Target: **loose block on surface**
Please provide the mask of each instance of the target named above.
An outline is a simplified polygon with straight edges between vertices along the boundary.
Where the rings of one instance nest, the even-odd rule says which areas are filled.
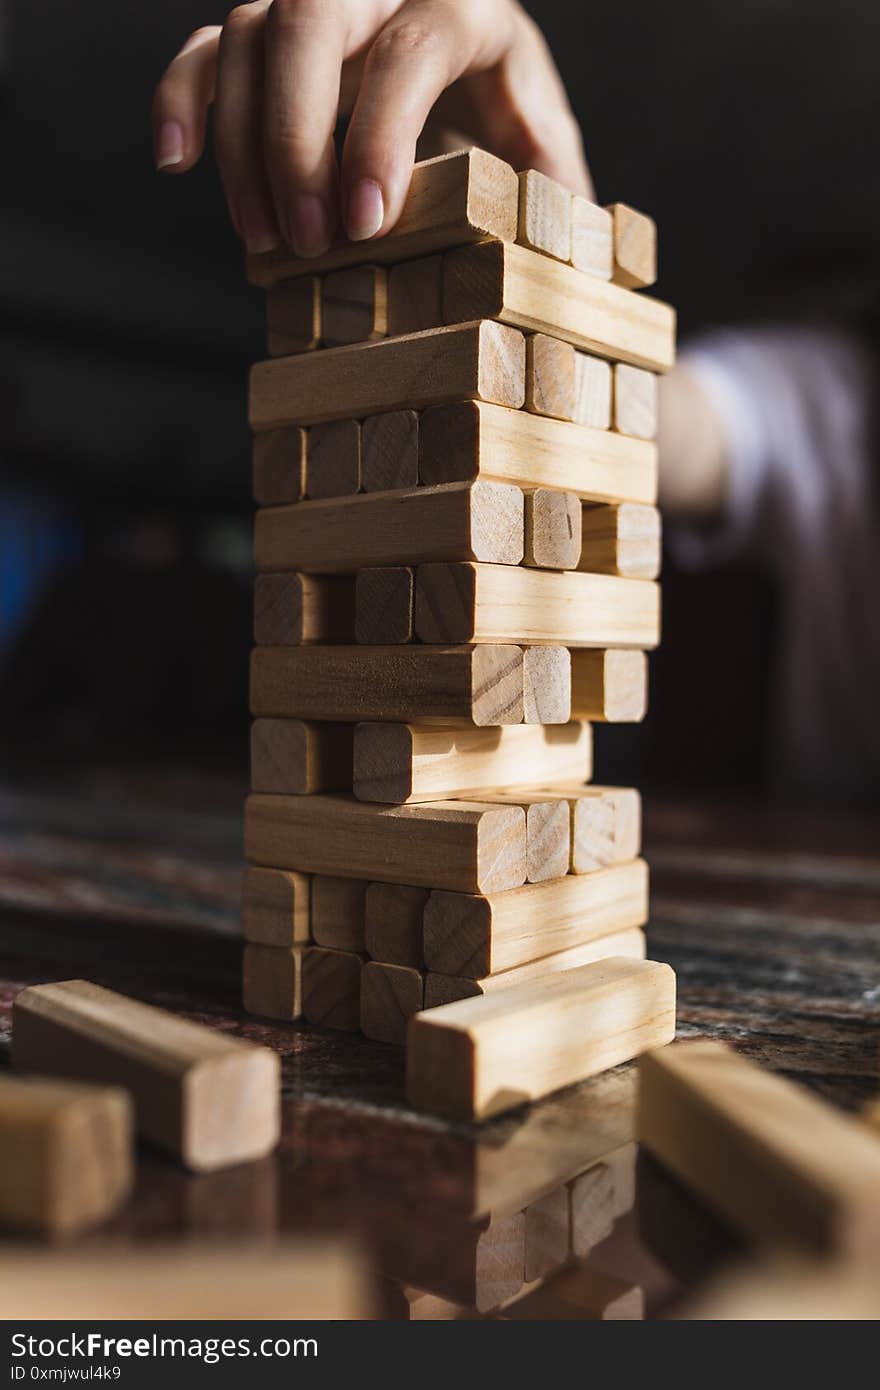
[[[572,419],[578,424],[602,430],[610,429],[612,413],[612,366],[602,359],[583,352],[575,352],[575,398]]]
[[[519,215],[517,240],[521,245],[562,261],[570,260],[572,236],[572,195],[564,186],[537,170],[530,169],[519,173]]]
[[[613,263],[612,278],[615,284],[636,289],[652,285],[657,277],[657,241],[656,226],[652,218],[622,203],[616,203],[607,208],[613,219]]]
[[[269,430],[254,438],[252,450],[253,482],[253,499],[261,506],[269,506],[300,501],[303,495],[307,432],[298,425],[290,425],[276,430]]]
[[[577,568],[581,553],[581,501],[575,494],[547,488],[540,488],[525,494],[525,545],[523,563],[530,567],[563,570]]]
[[[525,408],[530,412],[567,421],[574,420],[577,398],[576,359],[575,349],[568,343],[541,333],[534,333],[526,338]]]
[[[359,954],[309,945],[304,951],[302,981],[302,1008],[304,1017],[311,1025],[346,1031],[358,1032],[360,1025],[360,977],[364,959]]]
[[[524,708],[524,722],[538,724],[561,724],[569,722],[571,707],[571,655],[567,647],[544,646],[523,648]]]
[[[599,651],[578,650],[571,652],[571,701],[572,717],[607,722],[637,722],[644,718],[647,707],[648,662],[644,652],[607,650]]]
[[[254,638],[258,646],[293,646],[318,643],[352,643],[355,631],[355,583],[353,577],[331,575],[317,576],[294,573],[277,572],[255,576],[254,586]]]
[[[326,274],[322,284],[322,337],[326,348],[382,339],[388,331],[388,296],[387,273],[383,266],[360,265]]]
[[[617,364],[614,369],[614,428],[621,433],[645,439],[656,439],[658,424],[658,378],[654,373],[626,364]]]
[[[405,966],[367,961],[361,971],[360,1021],[361,1031],[372,1040],[403,1046],[406,1040],[406,1030],[410,1018],[424,1007],[424,977],[418,970]]]
[[[362,487],[368,492],[416,488],[418,484],[418,414],[415,410],[402,409],[369,416],[364,420],[361,431],[362,456],[361,463]]]
[[[578,568],[582,571],[607,574],[639,579],[657,579],[661,565],[661,523],[659,511],[653,507],[637,504],[622,503],[614,506],[600,506],[584,505],[581,530],[582,544]]]
[[[256,792],[302,795],[351,789],[353,761],[353,725],[273,718],[257,718],[251,725],[251,789]]]
[[[267,349],[271,357],[296,354],[317,348],[321,339],[321,281],[317,275],[308,275],[278,285],[270,290],[266,297],[267,335]]]
[[[365,950],[365,926],[367,883],[356,879],[317,874],[312,878],[311,913],[312,937],[316,945],[363,954]]]
[[[252,1014],[280,1020],[292,1021],[300,1017],[302,1010],[301,994],[303,946],[279,947],[248,943],[245,947],[243,959],[243,1004],[246,1011]]]
[[[571,263],[577,269],[605,280],[611,280],[613,265],[613,220],[610,211],[590,202],[581,195],[573,195],[571,208],[572,224]]]
[[[361,426],[356,420],[342,419],[313,425],[308,432],[304,481],[304,497],[311,499],[345,497],[359,492],[361,485]]]
[[[13,1009],[13,1064],[17,1070],[125,1086],[132,1096],[139,1131],[151,1141],[173,1152],[192,1169],[208,1170],[261,1157],[276,1146],[279,1130],[279,1061],[274,1053],[128,998],[86,981],[73,980],[27,988],[16,997]]]
[[[423,916],[428,897],[428,889],[403,885],[374,882],[369,885],[366,897],[365,930],[366,950],[370,957],[385,963],[411,967],[417,970],[424,969],[423,942]]]
[[[414,638],[415,570],[409,566],[382,566],[358,571],[356,582],[355,615],[355,634],[357,643],[387,645],[406,644]]]
[[[308,875],[270,868],[248,867],[244,872],[242,886],[242,927],[245,940],[273,947],[288,947],[308,941],[310,937],[310,903],[311,881]]]
[[[388,282],[388,330],[390,334],[404,334],[421,331],[443,325],[442,296],[442,255],[435,255],[402,262],[390,268]]]

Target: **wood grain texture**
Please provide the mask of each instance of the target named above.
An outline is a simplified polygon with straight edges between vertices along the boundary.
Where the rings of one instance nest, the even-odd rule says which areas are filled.
[[[314,576],[295,573],[278,572],[254,576],[254,634],[256,645],[275,646],[293,646],[318,643],[350,643],[354,640],[355,624],[355,583],[350,576]]]
[[[658,424],[658,378],[654,373],[626,364],[617,363],[614,369],[614,398],[613,421],[614,429],[623,434],[645,439],[656,439]]]
[[[526,871],[526,819],[522,809],[469,801],[439,802],[425,805],[377,806],[338,796],[299,798],[251,795],[245,807],[245,855],[249,863],[360,878],[429,887],[436,886],[471,893],[498,891],[523,884]]]
[[[544,1278],[568,1261],[570,1245],[568,1194],[564,1187],[559,1187],[525,1207],[525,1279],[527,1283]]]
[[[316,424],[308,430],[304,479],[304,496],[309,499],[333,498],[347,496],[358,493],[361,486],[361,427],[357,420],[345,419]]]
[[[375,882],[369,885],[366,896],[365,927],[366,950],[371,958],[385,963],[411,967],[416,970],[424,970],[423,935],[423,916],[428,897],[428,889]]]
[[[270,431],[254,437],[252,450],[253,497],[259,506],[268,506],[298,502],[303,497],[306,448],[306,431],[296,424]]]
[[[526,345],[525,409],[530,412],[567,421],[574,421],[577,401],[577,374],[575,349],[568,343],[541,333],[527,335]]]
[[[570,263],[577,269],[605,280],[611,280],[613,265],[613,220],[610,211],[590,202],[581,195],[573,195],[571,208],[572,228]]]
[[[571,703],[572,717],[600,722],[640,722],[647,711],[648,663],[644,652],[607,650],[603,651],[571,651]]]
[[[656,226],[652,218],[621,202],[608,207],[613,221],[613,265],[612,278],[615,284],[632,289],[637,289],[653,285],[657,277],[657,239]]]
[[[562,261],[570,260],[572,241],[572,196],[568,189],[539,171],[529,169],[519,173],[519,219],[516,239],[518,243],[535,251]]]
[[[600,1072],[671,1040],[675,1031],[675,978],[669,966],[655,962],[612,958],[421,1013],[410,1021],[407,1048],[407,1097],[416,1108],[458,1120],[483,1120]]]
[[[581,525],[582,547],[578,568],[583,571],[615,575],[637,579],[656,579],[661,569],[662,542],[660,513],[656,508],[639,504],[623,503],[615,506],[600,506],[584,505]]]
[[[610,432],[481,403],[465,402],[426,410],[420,417],[420,480],[425,485],[490,478],[515,484],[527,490],[541,485],[575,493],[584,500],[611,502],[623,500],[654,503],[657,496],[657,446]]]
[[[880,1174],[880,1144],[858,1122],[781,1076],[765,1070],[722,1043],[692,1041],[651,1056],[640,1067],[638,1135],[663,1164],[728,1222],[760,1245],[795,1246],[822,1253],[877,1253],[880,1237],[880,1210],[876,1201]]]
[[[538,570],[521,567],[462,563],[419,565],[417,572],[416,603],[416,632],[423,643],[475,643],[517,640],[530,645],[565,645],[571,647],[654,648],[660,638],[660,593],[656,583],[608,576]]]
[[[80,979],[27,988],[16,997],[13,1015],[13,1064],[18,1071],[54,1074],[72,1079],[122,1085],[131,1093],[139,1131],[150,1140],[173,1153],[190,1168],[205,1171],[261,1157],[275,1147],[279,1132],[279,1061],[273,1052],[211,1030]]]
[[[553,1322],[563,1320],[589,1321],[598,1320],[644,1320],[644,1295],[641,1288],[615,1276],[581,1264],[576,1264],[552,1277],[544,1285],[507,1307],[504,1316],[512,1320],[532,1320]]]
[[[574,407],[571,418],[578,424],[602,430],[610,429],[612,418],[613,377],[611,364],[602,359],[583,352],[575,352],[575,390]]]
[[[638,928],[629,928],[600,937],[507,970],[473,979],[463,976],[455,976],[429,971],[425,978],[425,1008],[432,1008],[464,998],[472,997],[573,968],[595,961],[619,956],[635,959],[644,959],[646,955],[645,932]]]
[[[243,957],[243,980],[242,1003],[248,1013],[269,1018],[292,1021],[300,1017],[302,1012],[302,960],[305,946],[279,947],[248,943],[245,947]]]
[[[365,952],[366,899],[368,884],[361,880],[321,874],[317,874],[312,878],[311,917],[312,938],[316,945],[361,954]]]
[[[126,1200],[133,1184],[134,1165],[132,1104],[121,1088],[84,1086],[41,1079],[23,1079],[0,1073],[0,1150],[4,1177],[0,1187],[0,1228],[45,1236],[71,1235],[105,1220]]]
[[[255,715],[347,722],[368,721],[405,722],[416,713],[420,722],[462,722],[480,727],[521,723],[523,715],[523,655],[519,647],[487,644],[475,647],[408,647],[350,646],[253,649],[251,661],[251,711]]]
[[[418,414],[415,410],[404,409],[368,416],[363,423],[361,435],[362,445],[362,487],[368,492],[415,488],[418,484]]]
[[[609,867],[590,875],[571,875],[508,892],[479,895],[437,890],[431,894],[424,914],[424,952],[428,970],[477,980],[590,942],[612,933],[643,926],[648,916],[648,870],[643,860],[630,863]]]
[[[258,718],[251,725],[251,789],[256,792],[299,795],[351,790],[353,761],[353,725],[274,718]]]
[[[663,373],[673,365],[675,354],[675,313],[668,304],[579,272],[572,267],[518,245],[496,241],[452,250],[444,256],[444,313],[447,323],[493,319],[524,331],[541,332],[566,340],[578,348]],[[313,355],[291,361],[303,367],[316,360]]]
[[[360,1031],[360,979],[363,961],[360,955],[349,952],[311,946],[306,948],[303,956],[302,1005],[304,1018],[314,1026],[353,1032]]]
[[[360,1021],[361,1030],[367,1037],[377,1041],[403,1046],[406,1040],[406,1032],[409,1019],[424,1008],[424,977],[418,970],[403,966],[366,961],[361,972]]]
[[[442,255],[435,255],[402,262],[391,268],[388,281],[388,332],[395,335],[411,333],[442,326],[444,322],[442,304]]]
[[[408,643],[414,639],[415,570],[408,566],[380,566],[358,571],[356,582],[355,613],[355,634],[357,642],[363,644],[395,645]]]
[[[545,569],[569,570],[577,568],[581,553],[581,500],[574,494],[546,488],[539,488],[525,494],[525,535],[523,565]]]
[[[594,786],[549,790],[545,794],[567,800],[570,808],[572,856],[570,870],[573,874],[590,873],[612,864],[625,863],[636,858],[641,849],[641,797],[635,788]]]
[[[283,356],[314,350],[319,346],[322,337],[321,322],[321,281],[317,275],[307,275],[294,280],[281,283],[269,290],[266,297],[267,349],[270,356]]]
[[[493,803],[523,806],[526,816],[527,850],[527,882],[541,882],[568,874],[571,855],[571,817],[566,801],[545,792],[518,788],[514,790],[493,790],[484,794]],[[587,738],[586,743],[585,775],[589,775],[592,759],[591,739]]]
[[[278,948],[283,948],[305,943],[310,939],[310,903],[311,881],[308,875],[275,869],[248,867],[243,873],[241,914],[243,935],[247,941]]]
[[[518,409],[525,399],[525,339],[516,329],[488,319],[372,342],[340,347],[294,357],[276,358],[258,363],[251,369],[249,417],[252,429],[258,432],[292,424],[306,425],[342,418],[357,418],[401,408],[416,408],[458,400],[479,399]]]
[[[565,724],[571,720],[571,654],[566,647],[545,646],[523,648],[524,722],[528,724]]]
[[[322,287],[322,337],[326,348],[376,340],[385,337],[388,331],[388,295],[387,272],[382,266],[361,265],[331,272],[324,277]]]
[[[518,178],[509,165],[482,150],[473,148],[419,162],[415,167],[401,215],[390,234],[379,239],[358,243],[341,242],[319,258],[299,259],[286,247],[261,255],[248,257],[248,278],[252,284],[266,287],[293,276],[322,273],[348,265],[372,261],[388,264],[423,256],[458,244],[490,237],[513,239],[518,231]]]
[[[588,1257],[596,1246],[606,1239],[612,1232],[616,1218],[614,1173],[612,1168],[603,1162],[593,1166],[567,1184],[569,1203],[572,1253],[579,1258]]]
[[[391,493],[371,493],[259,510],[255,520],[255,560],[259,570],[299,570],[311,573],[348,573],[373,566],[415,563],[426,560],[479,559],[516,566],[522,558],[524,542],[524,504],[522,490],[503,484],[480,481]]]

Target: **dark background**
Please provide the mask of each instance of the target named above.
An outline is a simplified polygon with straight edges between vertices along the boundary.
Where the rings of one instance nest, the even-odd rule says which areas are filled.
[[[239,246],[229,229],[211,159],[182,180],[153,174],[148,119],[152,84],[191,28],[221,19],[231,6],[214,0],[0,0],[0,149],[3,171],[0,231],[0,716],[15,733],[6,757],[32,769],[110,756],[244,763],[249,632],[249,446],[245,420],[245,369],[263,353],[261,296],[244,284]],[[854,0],[680,0],[611,6],[548,2],[528,6],[545,28],[581,122],[600,201],[625,200],[654,214],[660,226],[661,294],[677,306],[683,340],[702,327],[757,319],[832,318],[874,335],[880,292],[880,5]],[[765,712],[772,675],[775,596],[763,576],[736,572],[684,577],[666,565],[664,647],[652,660],[652,710],[644,729],[602,729],[597,770],[602,777],[719,786],[766,786]]]

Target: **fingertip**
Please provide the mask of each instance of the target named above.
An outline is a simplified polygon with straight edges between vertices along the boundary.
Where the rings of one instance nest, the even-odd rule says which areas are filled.
[[[385,197],[381,184],[373,178],[362,178],[355,183],[348,197],[345,218],[345,228],[348,238],[352,241],[363,241],[374,237],[381,229],[385,220]]]
[[[186,159],[186,138],[182,123],[174,120],[165,120],[158,126],[155,145],[155,166],[158,171],[172,172],[181,169]]]

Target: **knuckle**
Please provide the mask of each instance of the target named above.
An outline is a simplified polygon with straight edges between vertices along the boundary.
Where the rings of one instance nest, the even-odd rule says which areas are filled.
[[[258,18],[257,14],[253,6],[248,4],[241,4],[232,9],[225,21],[223,29],[223,37],[224,41],[243,39],[250,34]]]
[[[439,61],[445,53],[445,42],[439,30],[412,16],[384,30],[376,39],[371,54],[371,59],[375,64],[392,66],[416,58]]]

